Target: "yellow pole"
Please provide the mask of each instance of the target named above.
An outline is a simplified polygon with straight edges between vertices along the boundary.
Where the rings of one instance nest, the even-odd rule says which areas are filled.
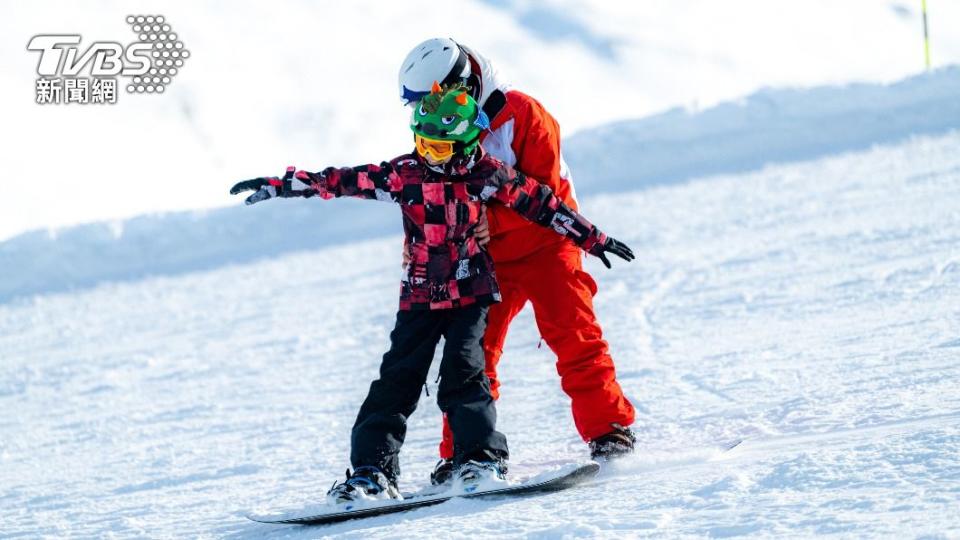
[[[930,57],[929,40],[928,23],[926,3],[926,0],[922,0],[923,23],[924,27],[924,43],[925,61],[926,69],[930,69],[931,66]]]

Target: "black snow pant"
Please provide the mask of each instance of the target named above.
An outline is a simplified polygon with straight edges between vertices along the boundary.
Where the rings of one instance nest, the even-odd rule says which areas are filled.
[[[506,437],[495,430],[496,412],[485,368],[482,340],[486,325],[487,307],[473,305],[454,309],[398,311],[394,330],[390,334],[391,347],[382,360],[379,379],[373,381],[352,430],[351,460],[353,467],[376,466],[395,482],[400,473],[398,455],[405,438],[407,419],[415,410],[440,338],[445,339],[440,369],[440,380],[437,398],[439,408],[447,415],[455,440],[454,461],[457,465],[471,459],[508,459]]]

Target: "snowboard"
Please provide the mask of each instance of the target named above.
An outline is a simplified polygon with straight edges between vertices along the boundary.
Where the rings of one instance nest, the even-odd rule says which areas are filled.
[[[457,498],[523,497],[568,489],[594,477],[601,470],[598,463],[592,462],[584,464],[572,464],[558,470],[555,474],[539,475],[518,484],[491,489],[478,489],[454,492],[447,491],[433,494],[415,495],[408,499],[398,500],[366,501],[320,507],[315,511],[294,515],[272,516],[246,516],[252,521],[271,524],[294,524],[313,525],[328,524],[401,512],[438,504]]]

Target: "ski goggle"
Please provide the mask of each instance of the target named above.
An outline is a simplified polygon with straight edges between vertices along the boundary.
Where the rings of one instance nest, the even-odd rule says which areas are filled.
[[[447,160],[454,155],[454,141],[448,141],[425,138],[418,134],[415,134],[416,149],[420,156],[426,158],[428,157],[438,162]]]

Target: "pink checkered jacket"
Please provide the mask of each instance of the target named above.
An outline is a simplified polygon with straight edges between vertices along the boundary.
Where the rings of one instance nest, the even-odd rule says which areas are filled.
[[[487,305],[500,301],[500,295],[491,258],[479,245],[474,234],[484,204],[503,204],[527,219],[564,235],[587,251],[603,245],[607,237],[582,216],[565,204],[547,187],[479,150],[476,154],[441,173],[430,167],[415,153],[403,155],[378,165],[370,164],[344,168],[328,168],[318,173],[297,170],[294,176],[309,187],[302,195],[329,198],[346,196],[397,203],[401,206],[404,229],[412,260],[401,285],[400,310],[457,308],[476,303]]]

